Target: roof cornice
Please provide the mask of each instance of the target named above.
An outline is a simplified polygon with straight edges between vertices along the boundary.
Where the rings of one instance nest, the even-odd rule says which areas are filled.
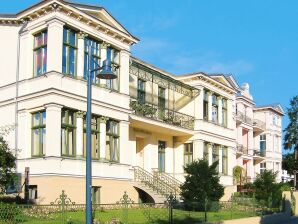
[[[96,18],[76,8],[61,0],[45,0],[34,5],[14,15],[0,14],[0,24],[15,25],[19,25],[23,23],[27,20],[30,22],[35,20],[52,12],[59,12],[64,14],[71,18],[75,19],[97,30],[102,32],[111,37],[126,44],[131,45],[137,43],[138,39],[128,33],[126,33],[108,24],[103,21]]]

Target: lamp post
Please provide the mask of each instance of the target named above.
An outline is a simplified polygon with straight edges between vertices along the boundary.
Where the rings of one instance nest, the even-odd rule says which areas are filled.
[[[98,65],[92,58],[92,46],[91,43],[88,47],[88,61],[87,84],[87,108],[86,121],[87,125],[86,130],[86,138],[87,136],[86,143],[86,224],[92,224],[92,199],[91,201],[92,195],[92,169],[91,146],[91,114],[92,114],[91,110],[92,88],[93,72],[101,70],[97,76],[98,78],[105,79],[113,79],[117,78],[112,69],[111,60],[107,59],[103,61],[103,66]],[[98,68],[91,70],[91,59],[95,63]]]

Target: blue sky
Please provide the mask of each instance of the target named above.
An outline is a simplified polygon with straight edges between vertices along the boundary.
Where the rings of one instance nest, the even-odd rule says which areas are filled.
[[[198,0],[81,0],[76,2],[87,3],[103,6],[133,34],[142,41],[131,49],[134,55],[163,69],[178,75],[197,71],[233,74],[240,84],[248,82],[255,101],[259,105],[271,103],[280,103],[285,109],[289,106],[289,99],[298,94],[297,88],[298,80],[297,67],[298,63],[298,1],[294,0],[281,1],[277,0],[252,0],[248,1],[230,0],[212,0],[206,1]],[[0,13],[12,13],[17,12],[39,1],[36,0],[11,0],[9,1],[0,1]],[[288,120],[285,116],[283,128],[287,125]]]

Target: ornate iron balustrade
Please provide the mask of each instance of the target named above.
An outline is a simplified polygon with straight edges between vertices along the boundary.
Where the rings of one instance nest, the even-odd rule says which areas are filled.
[[[130,103],[130,107],[136,115],[152,119],[166,123],[172,125],[181,127],[192,130],[194,129],[194,117],[189,115],[178,112],[164,108],[160,108],[156,105],[147,103],[144,104],[140,103],[135,99],[131,99]]]
[[[254,149],[253,151],[253,155],[256,156],[265,157],[265,152],[258,149]]]
[[[176,195],[176,189],[172,186],[169,185],[161,180],[161,179],[147,171],[137,166],[135,166],[133,167],[134,171],[134,177],[135,181],[143,183],[154,191],[166,197],[169,197],[169,195]]]
[[[175,178],[168,174],[163,172],[161,172],[157,169],[153,169],[153,174],[163,182],[170,186],[172,186],[175,190],[175,195],[179,195],[181,192],[180,186],[182,185],[182,182],[181,182]]]
[[[242,113],[238,111],[237,110],[236,119],[238,120],[245,123],[250,124],[248,125],[253,125],[253,119]]]
[[[263,130],[265,130],[265,122],[262,121],[257,119],[254,119],[253,122],[253,126],[254,126]]]
[[[247,147],[242,146],[244,145],[238,144],[237,147],[237,151],[239,152],[247,155],[248,154],[248,150]]]

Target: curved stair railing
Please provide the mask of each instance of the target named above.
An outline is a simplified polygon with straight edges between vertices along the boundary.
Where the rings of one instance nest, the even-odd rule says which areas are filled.
[[[175,195],[178,194],[178,196],[181,192],[180,186],[182,185],[182,182],[181,182],[169,174],[162,172],[161,172],[157,169],[153,169],[153,172],[154,176],[158,176],[156,177],[161,180],[163,182],[175,189]]]
[[[134,178],[136,182],[140,182],[144,184],[151,189],[161,195],[167,197],[170,195],[178,196],[179,193],[178,193],[176,188],[168,184],[158,177],[160,176],[154,175],[138,166],[135,166],[133,167],[134,171]]]

